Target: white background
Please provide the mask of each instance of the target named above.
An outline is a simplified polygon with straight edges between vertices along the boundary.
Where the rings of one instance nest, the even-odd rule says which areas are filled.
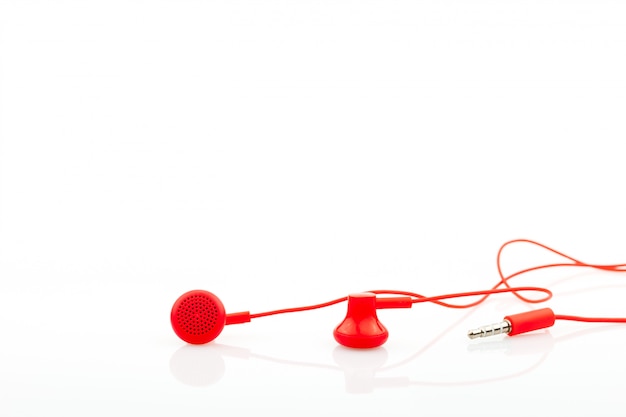
[[[474,310],[451,310],[432,305],[378,313],[391,335],[385,347],[368,352],[338,348],[331,331],[345,315],[345,305],[229,326],[213,344],[192,348],[176,338],[169,324],[170,305],[185,291],[202,287],[220,296],[228,311],[260,311],[316,303],[371,288],[403,289],[428,295],[489,288],[497,282],[495,256],[500,245],[512,238],[533,238],[590,263],[626,262],[626,211],[624,153],[626,102],[626,6],[620,1],[422,1],[272,0],[36,1],[0,1],[0,414],[4,416],[65,415],[396,415],[623,415],[626,327],[564,323],[537,334],[469,341],[466,330],[530,308],[510,295],[496,296]],[[556,295],[547,305],[563,314],[626,316],[624,278],[615,274],[563,269],[518,278],[518,285],[548,285]],[[511,247],[504,262],[509,272],[550,259],[539,251]]]

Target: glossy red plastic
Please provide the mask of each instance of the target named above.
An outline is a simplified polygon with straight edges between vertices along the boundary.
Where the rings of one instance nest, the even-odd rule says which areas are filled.
[[[230,313],[226,315],[225,325],[226,323],[226,325],[247,323],[251,321],[250,313],[247,311],[244,312]]]
[[[171,312],[171,324],[174,331],[180,338],[186,342],[193,344],[202,344],[207,343],[215,339],[222,331],[226,323],[226,316],[224,306],[217,296],[207,291],[201,290],[192,290],[180,296],[173,305]]]
[[[556,317],[553,311],[549,308],[544,308],[514,315],[510,315],[504,318],[511,324],[511,331],[507,334],[511,336],[549,327],[554,325]]]
[[[336,341],[344,346],[352,348],[372,348],[380,346],[385,343],[388,338],[388,331],[378,319],[376,312],[376,295],[372,293],[359,293],[348,296],[348,310],[345,318],[335,329],[333,333]]]

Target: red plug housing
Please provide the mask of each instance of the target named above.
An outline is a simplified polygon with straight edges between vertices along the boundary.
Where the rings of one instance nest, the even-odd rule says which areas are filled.
[[[549,308],[545,308],[543,309],[535,310],[523,313],[507,316],[503,319],[510,323],[511,329],[508,333],[509,336],[513,336],[519,334],[550,327],[554,325],[556,317],[553,311]]]

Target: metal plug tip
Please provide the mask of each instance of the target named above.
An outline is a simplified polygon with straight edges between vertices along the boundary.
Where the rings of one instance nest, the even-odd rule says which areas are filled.
[[[469,330],[467,334],[470,339],[473,339],[486,337],[501,334],[508,334],[511,330],[511,324],[506,320],[502,321],[502,322],[480,327],[475,329]]]

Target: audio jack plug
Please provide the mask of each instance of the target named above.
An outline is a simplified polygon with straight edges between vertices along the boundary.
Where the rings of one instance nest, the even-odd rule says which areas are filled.
[[[556,317],[553,311],[549,308],[542,309],[506,316],[502,322],[476,328],[468,331],[468,337],[471,339],[486,337],[501,334],[507,334],[511,336],[549,327],[555,324]]]

